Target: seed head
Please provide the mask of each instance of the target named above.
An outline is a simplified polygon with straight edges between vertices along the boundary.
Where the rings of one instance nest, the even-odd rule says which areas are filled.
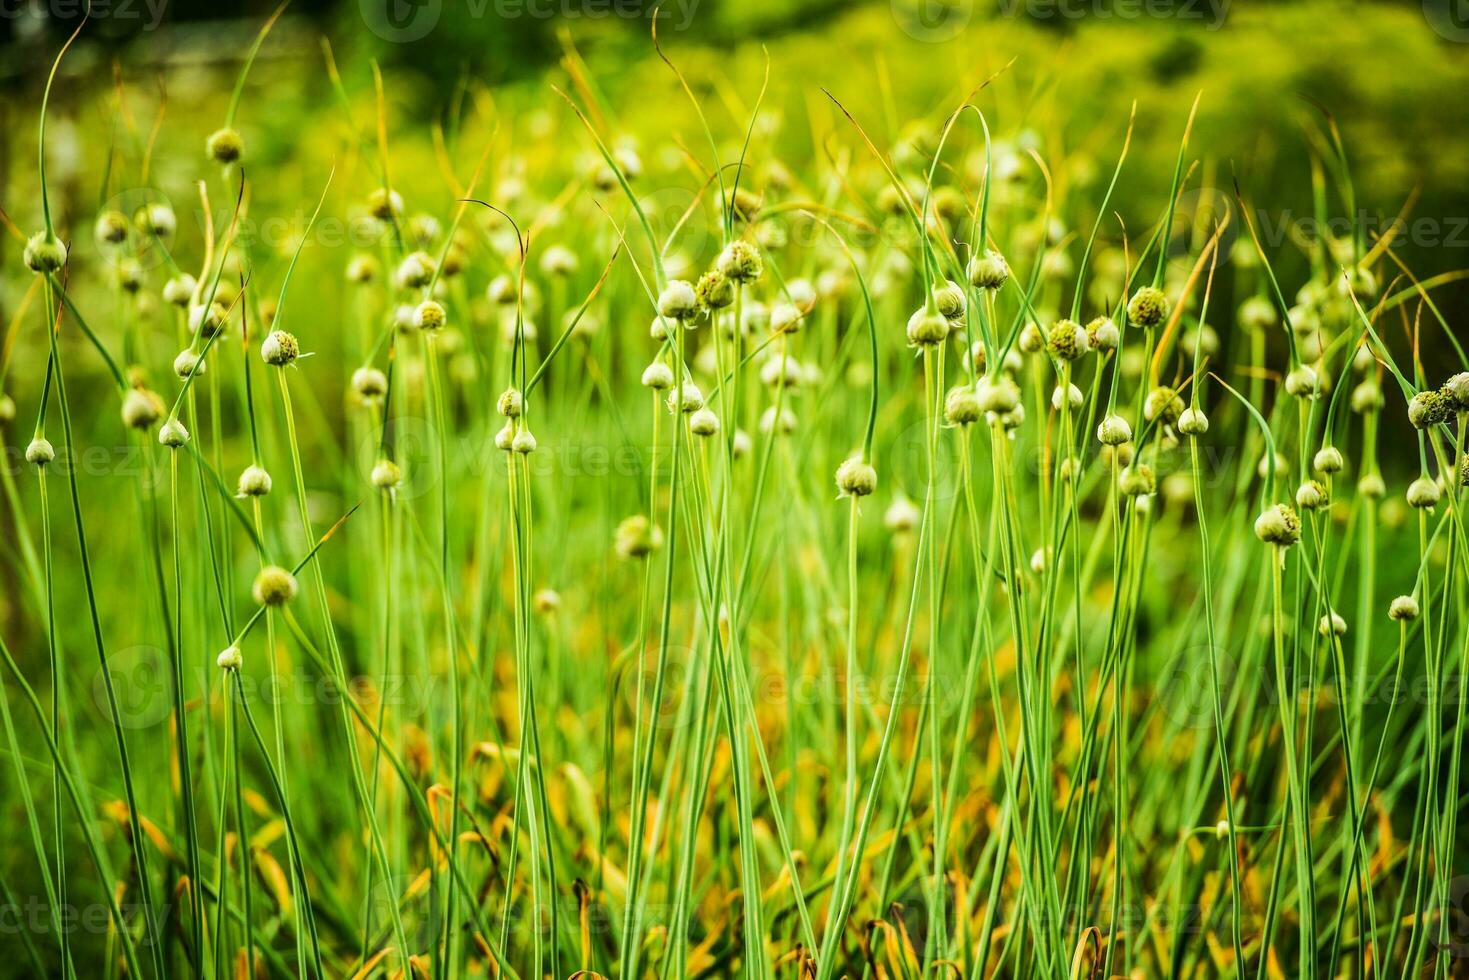
[[[1287,373],[1285,380],[1285,389],[1291,396],[1304,399],[1314,399],[1321,393],[1320,380],[1315,370],[1305,364]]]
[[[1443,385],[1440,391],[1455,413],[1469,412],[1469,372],[1460,372],[1449,378]]]
[[[967,273],[971,284],[979,289],[997,290],[1004,285],[1010,274],[1010,269],[1004,257],[994,250],[986,249],[983,254],[972,257],[967,265]]]
[[[524,402],[522,394],[518,389],[511,387],[502,392],[497,401],[497,411],[504,417],[513,419],[522,416]]]
[[[29,443],[25,452],[25,461],[42,468],[53,461],[56,454],[53,446],[47,439],[38,436]]]
[[[1359,479],[1357,486],[1358,493],[1366,498],[1379,499],[1386,493],[1385,483],[1380,473],[1374,471],[1363,474]]]
[[[1130,442],[1133,435],[1130,425],[1127,420],[1119,415],[1112,414],[1104,417],[1098,425],[1096,434],[1099,442],[1105,446],[1116,447]]]
[[[1341,636],[1347,633],[1347,624],[1344,618],[1333,610],[1322,616],[1318,624],[1318,632],[1322,637]]]
[[[129,232],[129,223],[127,217],[119,211],[113,210],[105,210],[98,215],[94,228],[94,234],[99,244],[104,245],[116,245],[125,241]]]
[[[1002,375],[996,378],[986,377],[980,378],[976,386],[976,394],[980,408],[983,412],[1004,415],[1015,410],[1020,405],[1020,391],[1018,385],[1006,376]]]
[[[295,336],[285,331],[276,330],[269,333],[261,345],[261,356],[266,363],[273,366],[283,367],[292,363],[300,356],[299,344]]]
[[[693,287],[687,281],[674,279],[670,281],[660,294],[657,301],[657,309],[660,316],[681,321],[693,319],[698,311],[698,299]]]
[[[178,449],[185,445],[190,440],[190,435],[184,425],[176,418],[169,418],[160,429],[158,439],[160,444],[171,449]]]
[[[957,284],[950,280],[946,280],[933,288],[933,297],[939,313],[952,324],[963,320],[966,309],[966,297],[964,292]]]
[[[1406,494],[1406,498],[1409,505],[1417,509],[1430,509],[1437,505],[1441,496],[1441,491],[1437,482],[1421,475],[1409,485]]]
[[[160,239],[170,239],[177,230],[177,221],[175,213],[169,205],[162,203],[153,203],[139,208],[134,217],[134,223],[142,234]]]
[[[1312,466],[1315,471],[1324,475],[1333,474],[1342,470],[1344,466],[1344,459],[1342,453],[1333,446],[1325,446],[1313,456]]]
[[[208,157],[220,165],[227,165],[238,161],[242,156],[244,147],[242,138],[236,129],[226,127],[217,130],[207,138],[206,148]]]
[[[286,569],[275,565],[266,565],[258,572],[252,585],[252,597],[257,604],[273,607],[280,607],[294,599],[298,590],[297,582],[293,574]]]
[[[238,671],[242,664],[242,654],[238,646],[232,644],[220,653],[216,659],[216,663],[219,668],[226,671]]]
[[[1053,325],[1047,338],[1046,349],[1051,355],[1059,360],[1069,362],[1077,359],[1089,350],[1090,342],[1086,330],[1072,320],[1062,319]]]
[[[801,328],[804,316],[800,308],[792,302],[777,302],[769,311],[769,326],[772,332],[779,334],[789,334],[798,332]]]
[[[671,388],[667,400],[669,411],[680,411],[685,414],[691,414],[704,407],[704,399],[702,393],[697,384],[690,380],[685,380],[681,385]]]
[[[54,235],[43,231],[32,236],[27,242],[23,251],[23,260],[25,265],[34,272],[41,274],[56,272],[65,265],[68,255],[68,250],[65,244]]]
[[[1144,416],[1149,421],[1158,421],[1165,425],[1171,425],[1179,420],[1185,407],[1183,402],[1174,389],[1166,386],[1159,386],[1149,392],[1144,403]]]
[[[382,458],[375,463],[370,474],[370,481],[374,487],[386,491],[392,491],[400,485],[402,478],[402,473],[400,467],[390,459]]]
[[[875,491],[877,483],[877,474],[874,468],[860,456],[852,456],[842,462],[836,472],[836,480],[840,497],[862,497],[870,495]]]
[[[1452,418],[1453,407],[1440,391],[1424,390],[1414,395],[1408,404],[1408,419],[1415,428],[1424,429],[1437,425],[1447,423]]]
[[[917,347],[931,347],[943,342],[950,332],[950,321],[939,312],[930,310],[926,307],[922,307],[913,313],[907,324],[906,334],[909,345]]]
[[[1017,340],[1017,346],[1023,353],[1035,353],[1044,349],[1046,340],[1039,327],[1034,322],[1027,322],[1022,328]]]
[[[1147,286],[1138,290],[1128,303],[1127,312],[1129,322],[1136,326],[1147,328],[1154,328],[1161,325],[1168,317],[1170,310],[1170,304],[1164,293],[1156,287]]]
[[[1208,419],[1204,412],[1196,407],[1190,406],[1180,414],[1177,424],[1177,428],[1180,433],[1187,436],[1194,437],[1202,435],[1208,431],[1209,425]]]
[[[694,435],[702,437],[709,437],[717,434],[720,428],[719,420],[715,413],[706,406],[692,413],[689,417],[690,432]]]
[[[666,390],[672,387],[674,383],[673,371],[663,361],[655,360],[648,365],[644,370],[641,377],[642,386],[658,391]]]
[[[722,309],[731,305],[734,300],[734,283],[718,270],[711,270],[699,278],[696,288],[696,296],[701,304],[711,310]]]
[[[1153,494],[1156,489],[1156,477],[1153,470],[1146,464],[1138,462],[1128,466],[1120,472],[1118,479],[1118,488],[1125,495],[1135,497]]]
[[[172,365],[174,373],[181,379],[185,379],[193,375],[202,375],[206,370],[207,364],[204,360],[202,354],[196,352],[191,348],[185,348],[175,358]]]
[[[129,388],[123,399],[121,412],[123,422],[127,427],[141,431],[150,430],[164,414],[165,407],[160,397],[155,393],[145,388]]]
[[[177,307],[187,307],[197,287],[197,283],[193,276],[186,273],[181,273],[170,278],[163,287],[162,294],[165,301]]]
[[[1330,502],[1330,497],[1324,485],[1315,480],[1306,480],[1297,489],[1295,495],[1296,505],[1303,510],[1318,510],[1327,506]]]
[[[368,208],[373,217],[385,222],[393,220],[402,214],[404,207],[403,199],[397,192],[381,187],[373,189],[368,198]]]
[[[646,515],[638,514],[629,517],[620,522],[615,531],[614,538],[614,549],[617,555],[626,560],[641,559],[660,549],[663,544],[663,533]]]
[[[728,279],[734,282],[745,283],[756,281],[763,273],[763,262],[758,249],[755,245],[743,240],[736,240],[729,243],[720,254],[716,263],[717,270]]]
[[[1109,317],[1102,316],[1092,320],[1087,326],[1086,330],[1091,348],[1101,352],[1116,350],[1120,341],[1120,332],[1115,322]]]
[[[395,272],[395,277],[398,287],[404,289],[420,289],[427,286],[433,279],[435,266],[433,258],[423,250],[410,253],[401,260]]]
[[[1301,532],[1301,522],[1294,509],[1284,504],[1275,504],[1268,507],[1260,514],[1255,523],[1254,528],[1257,537],[1264,542],[1284,548],[1291,546],[1298,542]]]
[[[446,322],[446,312],[443,306],[435,300],[429,299],[419,304],[415,311],[414,324],[417,329],[428,332],[434,332],[443,328]]]
[[[507,453],[512,451],[516,430],[516,423],[508,420],[497,432],[494,439],[496,448]]]
[[[516,454],[529,455],[537,449],[537,441],[531,432],[527,427],[521,426],[516,432],[511,444],[512,449]]]
[[[364,366],[355,370],[351,379],[351,387],[355,395],[365,403],[373,404],[385,397],[388,385],[387,376],[380,370],[371,366]]]
[[[1077,385],[1069,383],[1063,388],[1059,386],[1053,390],[1051,400],[1052,408],[1057,411],[1061,410],[1064,401],[1073,409],[1080,407],[1084,401],[1084,396],[1081,390]]]
[[[561,245],[552,245],[541,255],[540,266],[543,273],[552,277],[567,277],[575,273],[579,264],[576,255],[569,249]]]
[[[268,495],[272,488],[272,481],[268,472],[262,467],[252,463],[242,471],[239,477],[237,487],[237,496],[242,497],[256,497]]]
[[[346,277],[349,281],[360,285],[369,283],[375,279],[379,270],[378,262],[372,255],[363,254],[352,257],[346,268]]]
[[[979,420],[983,413],[975,387],[967,383],[951,389],[945,398],[944,413],[946,421],[949,425],[962,426],[971,424]]]
[[[1419,602],[1412,595],[1401,595],[1394,598],[1390,603],[1389,612],[1390,619],[1401,622],[1415,620],[1420,614]]]

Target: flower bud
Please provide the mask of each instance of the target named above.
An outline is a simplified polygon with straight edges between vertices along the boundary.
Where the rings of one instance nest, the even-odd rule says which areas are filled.
[[[1176,422],[1181,416],[1185,406],[1182,400],[1171,387],[1159,386],[1151,390],[1145,398],[1144,407],[1144,416],[1149,421],[1158,421],[1165,425],[1170,425]]]
[[[443,328],[447,320],[445,308],[437,301],[429,299],[424,301],[417,306],[414,316],[414,324],[417,329],[428,332],[434,332]]]
[[[701,304],[711,310],[723,309],[733,304],[734,298],[734,284],[718,270],[711,270],[700,277],[695,288],[696,296]]]
[[[861,497],[870,495],[876,490],[877,476],[875,469],[860,456],[854,456],[845,460],[836,471],[836,482],[841,496]]]
[[[1328,505],[1330,501],[1329,495],[1324,485],[1315,480],[1307,480],[1300,485],[1295,494],[1296,505],[1303,510],[1318,510]]]
[[[42,468],[53,461],[56,454],[53,446],[47,439],[38,436],[29,443],[25,452],[25,458],[27,462]]]
[[[41,274],[56,272],[66,264],[68,253],[66,245],[53,234],[42,231],[36,234],[28,240],[23,250],[23,262],[31,271]]]
[[[1089,350],[1090,344],[1087,332],[1080,325],[1069,319],[1063,319],[1054,324],[1047,337],[1046,348],[1051,355],[1059,360],[1069,362],[1077,359]]]
[[[516,432],[511,444],[512,452],[523,455],[529,455],[537,449],[537,441],[528,428],[522,426]]]
[[[237,485],[237,496],[242,497],[256,497],[268,495],[272,488],[272,481],[268,472],[261,466],[253,464],[244,469],[240,474]]]
[[[1134,497],[1152,494],[1156,489],[1156,477],[1152,469],[1146,463],[1135,463],[1120,471],[1118,478],[1118,488],[1124,495]]]
[[[1325,446],[1314,455],[1312,463],[1313,470],[1325,475],[1333,474],[1341,471],[1344,466],[1344,460],[1341,452],[1333,446]]]
[[[614,536],[614,550],[618,556],[624,559],[641,559],[660,549],[663,543],[663,534],[660,528],[652,524],[646,516],[640,514],[628,517],[618,524]]]
[[[243,141],[239,133],[234,128],[222,128],[209,135],[206,145],[207,156],[215,162],[222,165],[227,165],[238,161],[243,153]]]
[[[1136,326],[1147,328],[1154,328],[1162,324],[1168,317],[1170,310],[1170,304],[1163,292],[1155,287],[1147,286],[1137,291],[1131,298],[1127,307],[1127,314],[1129,322]]]
[[[1209,423],[1208,419],[1204,412],[1196,407],[1190,406],[1181,413],[1177,422],[1177,428],[1180,433],[1187,436],[1194,437],[1202,435],[1208,431]]]
[[[1412,595],[1401,595],[1394,598],[1390,603],[1389,612],[1390,619],[1401,622],[1411,621],[1419,617],[1420,609],[1418,601]]]
[[[1415,428],[1424,429],[1437,425],[1447,423],[1452,418],[1453,408],[1446,398],[1438,391],[1424,390],[1414,395],[1408,404],[1408,419]]]
[[[719,420],[715,413],[706,406],[692,413],[689,417],[689,423],[690,431],[694,436],[709,437],[717,434],[720,428]]]
[[[370,366],[364,366],[355,370],[351,378],[351,387],[355,395],[364,402],[369,404],[376,403],[386,396],[388,384],[386,376],[382,371]]]
[[[1406,494],[1406,498],[1409,505],[1417,509],[1430,509],[1437,505],[1441,496],[1441,490],[1436,482],[1426,477],[1420,476],[1409,485]]]
[[[1010,270],[1004,257],[994,250],[986,249],[983,254],[974,256],[970,259],[966,271],[971,284],[979,289],[997,290],[1006,282],[1010,274]]]
[[[373,467],[370,474],[370,481],[373,486],[381,490],[390,491],[395,489],[401,484],[402,476],[400,467],[390,459],[383,458],[378,460]]]
[[[909,345],[917,347],[932,347],[940,343],[947,337],[950,330],[950,322],[938,311],[929,311],[927,307],[922,307],[913,313],[907,324],[906,334]]]
[[[123,422],[127,427],[141,431],[149,430],[158,422],[165,410],[165,406],[157,394],[147,389],[134,387],[129,389],[123,398],[121,413]]]
[[[300,356],[299,344],[295,336],[285,331],[275,330],[270,333],[261,344],[261,358],[269,365],[281,367],[291,364]]]
[[[757,247],[745,240],[737,240],[729,243],[717,258],[716,267],[720,273],[733,282],[746,283],[756,281],[763,273],[763,262]]]
[[[1119,415],[1112,414],[1103,418],[1097,426],[1097,438],[1100,443],[1106,446],[1116,447],[1131,441],[1133,435],[1130,425],[1127,420]]]
[[[1320,381],[1316,372],[1309,366],[1303,365],[1287,373],[1285,380],[1285,388],[1288,394],[1298,398],[1309,399],[1315,399],[1320,393]]]
[[[284,568],[274,565],[267,565],[260,569],[252,584],[252,597],[257,604],[272,607],[280,607],[294,599],[298,590],[297,582],[293,574]]]
[[[173,372],[181,379],[186,379],[192,375],[201,375],[205,373],[206,365],[202,355],[187,347],[177,355],[173,362]]]
[[[666,390],[672,387],[674,383],[673,371],[664,362],[655,360],[644,369],[641,378],[642,385],[656,391]]]
[[[242,655],[238,646],[233,644],[217,655],[216,664],[220,669],[228,671],[238,671],[242,664]]]
[[[657,299],[657,309],[660,316],[675,320],[690,320],[698,313],[698,301],[693,286],[686,281],[674,279],[669,282]]]
[[[971,424],[979,420],[983,414],[977,393],[973,385],[964,384],[949,391],[945,399],[944,412],[946,422],[951,425],[961,426]]]
[[[1254,526],[1255,535],[1262,541],[1282,548],[1291,546],[1299,541],[1301,530],[1300,519],[1291,507],[1281,504],[1275,504],[1266,508],[1258,517]]]
[[[1347,633],[1347,624],[1344,618],[1334,611],[1330,611],[1322,616],[1318,624],[1318,632],[1322,637],[1341,636]]]
[[[1109,317],[1102,316],[1092,320],[1086,327],[1090,347],[1100,352],[1112,351],[1118,348],[1120,341],[1120,332],[1115,322]]]
[[[897,534],[911,532],[918,524],[921,519],[921,513],[915,504],[907,498],[899,495],[884,513],[884,526],[891,533]]]

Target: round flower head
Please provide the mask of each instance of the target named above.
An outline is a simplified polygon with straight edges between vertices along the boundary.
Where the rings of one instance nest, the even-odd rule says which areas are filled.
[[[689,426],[691,434],[702,437],[709,437],[718,433],[720,426],[719,420],[715,413],[706,406],[692,413],[689,418]]]
[[[397,192],[381,187],[377,187],[369,194],[368,203],[369,212],[380,221],[391,221],[398,217],[402,214],[404,207],[403,199]]]
[[[960,426],[972,424],[980,419],[983,414],[977,393],[973,385],[964,384],[950,390],[945,398],[944,411],[945,420],[948,424]]]
[[[554,277],[566,277],[575,273],[579,264],[576,255],[566,247],[559,245],[552,245],[541,254],[540,267],[544,274]]]
[[[1089,342],[1091,348],[1101,352],[1116,350],[1120,342],[1120,332],[1115,322],[1109,317],[1102,316],[1093,320],[1087,325],[1086,330]]]
[[[1118,478],[1118,488],[1125,495],[1134,497],[1152,494],[1156,489],[1156,477],[1152,469],[1146,463],[1134,463],[1121,471]]]
[[[1068,362],[1077,359],[1089,350],[1090,342],[1086,330],[1072,320],[1062,319],[1052,326],[1047,338],[1046,349],[1051,355],[1059,360]]]
[[[643,559],[663,546],[663,532],[644,515],[638,514],[629,517],[620,522],[614,533],[614,549],[617,555],[624,559]]]
[[[980,289],[996,290],[1003,286],[1010,274],[1010,269],[1004,257],[994,250],[986,249],[983,254],[972,257],[969,262],[966,271],[971,284]]]
[[[1039,575],[1044,574],[1050,556],[1049,549],[1043,548],[1038,548],[1032,554],[1029,561],[1029,565],[1033,573]]]
[[[53,446],[47,439],[38,436],[29,443],[25,452],[25,458],[27,462],[40,467],[48,464],[54,460],[56,454]]]
[[[0,393],[0,425],[8,424],[14,421],[16,415],[17,407],[12,397],[8,394]]]
[[[508,420],[497,432],[494,438],[494,443],[497,449],[507,453],[512,451],[514,439],[516,432],[516,423]]]
[[[1325,446],[1313,456],[1312,466],[1315,471],[1324,475],[1333,474],[1342,470],[1344,466],[1344,459],[1342,453],[1333,446]]]
[[[351,379],[351,388],[355,395],[365,403],[375,403],[385,397],[388,385],[387,377],[381,370],[370,366],[364,366],[355,370]]]
[[[523,456],[534,452],[537,447],[537,441],[528,428],[522,427],[517,430],[511,444],[512,451]]]
[[[537,591],[532,598],[532,605],[536,613],[542,615],[549,615],[557,611],[561,606],[561,595],[551,588],[544,588]]]
[[[240,134],[234,128],[221,128],[210,135],[206,144],[207,155],[215,162],[224,166],[238,161],[242,157],[244,146]]]
[[[1027,322],[1022,328],[1017,340],[1017,345],[1022,352],[1029,353],[1036,353],[1045,348],[1046,339],[1039,327],[1034,322]]]
[[[23,250],[23,260],[28,269],[39,274],[55,272],[64,266],[67,260],[68,252],[66,245],[53,234],[39,232],[28,240]]]
[[[182,273],[169,279],[162,288],[162,295],[165,301],[177,307],[187,307],[197,287],[197,283],[193,276]]]
[[[286,569],[275,565],[266,565],[258,572],[252,585],[252,597],[257,604],[273,607],[280,607],[294,599],[298,590],[297,582],[293,574]]]
[[[1169,301],[1162,291],[1156,287],[1148,286],[1140,289],[1131,297],[1127,307],[1128,321],[1134,325],[1145,328],[1154,328],[1160,326],[1168,317],[1170,310]]]
[[[666,390],[672,387],[674,383],[673,371],[662,361],[654,360],[644,370],[641,377],[641,385],[656,391]]]
[[[437,301],[429,299],[419,304],[415,311],[414,324],[417,329],[429,332],[434,332],[443,328],[447,320],[445,308]]]
[[[1124,417],[1114,414],[1104,417],[1097,426],[1097,438],[1100,443],[1106,446],[1116,447],[1130,442],[1133,435],[1130,425]]]
[[[1389,616],[1392,620],[1403,622],[1414,620],[1420,615],[1420,609],[1418,601],[1412,595],[1401,595],[1396,597],[1391,601],[1389,609]]]
[[[755,245],[743,240],[735,240],[725,247],[717,259],[716,267],[720,273],[733,282],[748,283],[757,280],[763,272],[763,262],[758,249]]]
[[[1296,398],[1312,399],[1320,395],[1320,380],[1316,372],[1309,366],[1303,365],[1287,373],[1285,380],[1286,392]]]
[[[299,345],[295,336],[285,331],[276,330],[267,335],[261,346],[261,356],[266,363],[273,366],[282,367],[293,363],[300,355]]]
[[[1014,411],[1019,405],[1021,396],[1019,388],[1013,380],[1003,375],[997,378],[983,377],[976,383],[976,394],[981,411],[1002,415]]]
[[[1084,396],[1081,390],[1077,385],[1068,383],[1064,388],[1058,386],[1052,391],[1051,403],[1054,410],[1060,411],[1064,402],[1074,409],[1080,407],[1084,401]]]
[[[1323,508],[1329,504],[1330,498],[1325,486],[1316,480],[1307,480],[1300,485],[1295,494],[1296,505],[1303,510],[1317,510]]]
[[[731,442],[731,453],[734,459],[738,460],[746,457],[750,454],[752,447],[752,440],[748,433],[742,429],[738,429],[734,432]]]
[[[395,489],[401,484],[402,474],[400,467],[390,459],[383,458],[378,460],[374,465],[370,473],[370,481],[373,486],[381,490],[390,491]]]
[[[195,374],[205,374],[207,364],[204,360],[202,355],[187,347],[179,353],[175,358],[172,365],[174,373],[181,379],[185,379]]]
[[[1362,496],[1373,499],[1381,498],[1386,492],[1386,485],[1380,473],[1374,471],[1362,475],[1359,480],[1357,486],[1358,491]]]
[[[792,303],[786,302],[777,302],[768,312],[768,323],[771,331],[778,334],[788,334],[798,332],[801,328],[804,315],[799,307]]]
[[[242,655],[238,646],[232,644],[220,653],[216,659],[216,664],[220,669],[228,671],[238,671],[242,665]]]
[[[1282,504],[1275,504],[1266,508],[1258,517],[1254,526],[1255,535],[1263,542],[1281,547],[1288,547],[1298,543],[1301,532],[1301,522],[1293,508]]]
[[[115,210],[105,210],[98,215],[94,228],[94,234],[99,244],[106,245],[116,245],[125,241],[129,232],[129,223],[125,215]]]
[[[420,250],[410,253],[401,260],[395,272],[395,279],[400,289],[420,289],[429,285],[434,275],[434,259],[427,253]]]
[[[123,399],[121,412],[123,421],[127,427],[141,431],[150,430],[164,414],[165,407],[160,397],[148,389],[135,387],[128,390]]]
[[[1350,405],[1353,411],[1363,414],[1381,409],[1384,403],[1384,398],[1380,385],[1373,379],[1369,378],[1361,382],[1354,387],[1350,397]]]
[[[1345,635],[1347,631],[1347,624],[1344,618],[1335,611],[1331,611],[1322,616],[1318,625],[1318,633],[1324,637]]]
[[[507,389],[500,394],[497,401],[497,412],[505,418],[519,418],[523,411],[524,401],[521,392],[517,389],[512,387]]]
[[[1414,395],[1408,406],[1408,419],[1415,428],[1424,429],[1437,425],[1447,423],[1452,418],[1453,408],[1449,402],[1439,391],[1425,390]]]
[[[345,274],[348,281],[361,285],[369,283],[376,278],[378,271],[378,262],[372,255],[362,254],[353,257],[348,263]]]
[[[1208,419],[1204,412],[1196,407],[1190,406],[1183,411],[1179,417],[1177,424],[1178,432],[1191,437],[1202,435],[1208,431],[1209,425]]]
[[[921,513],[915,504],[906,497],[899,495],[884,513],[884,526],[890,532],[896,534],[911,532],[918,524],[921,518]]]
[[[909,345],[919,347],[930,347],[941,343],[948,335],[951,323],[939,312],[930,310],[926,307],[922,307],[913,313],[907,324],[906,334]]]
[[[839,490],[839,496],[861,497],[870,495],[875,491],[877,483],[877,474],[875,469],[860,456],[852,456],[842,462],[836,472],[836,483]]]
[[[256,497],[268,495],[272,488],[272,481],[268,472],[262,467],[252,463],[242,471],[238,480],[237,493],[240,497]]]
[[[158,439],[160,444],[171,449],[178,449],[189,441],[190,435],[184,425],[176,418],[171,418],[164,423],[159,432]]]
[[[145,235],[161,239],[170,239],[177,230],[177,218],[171,207],[163,203],[153,203],[139,208],[135,215],[134,221],[139,231]]]
[[[228,316],[228,312],[225,306],[219,302],[212,302],[206,306],[202,304],[191,306],[189,313],[190,326],[202,337],[208,338],[216,334],[224,323]]]
[[[1247,329],[1257,331],[1263,331],[1274,326],[1278,320],[1275,306],[1268,300],[1263,297],[1255,296],[1246,300],[1241,304],[1237,316],[1238,322]]]
[[[1165,425],[1170,425],[1176,422],[1181,416],[1185,406],[1182,400],[1172,388],[1160,385],[1149,392],[1144,401],[1144,416],[1149,421],[1158,421]]]
[[[674,279],[670,281],[657,298],[657,309],[660,316],[679,321],[692,319],[698,313],[698,299],[692,285],[686,281]]]
[[[686,380],[681,384],[670,389],[667,402],[670,411],[680,411],[686,414],[693,413],[704,407],[704,401],[702,393],[698,386],[692,381]]]
[[[1440,392],[1455,413],[1469,412],[1469,372],[1460,372],[1450,377],[1441,387]]]
[[[797,424],[796,416],[791,410],[783,408],[777,415],[776,406],[770,406],[761,414],[758,425],[762,434],[789,434],[795,431]]]
[[[115,266],[115,275],[118,286],[128,293],[137,293],[141,287],[143,278],[143,272],[141,266],[135,258],[124,258]]]
[[[699,278],[696,288],[696,296],[702,305],[712,310],[722,309],[731,305],[734,301],[734,284],[718,270],[711,270]]]
[[[1419,477],[1412,482],[1407,489],[1406,496],[1407,501],[1410,506],[1417,509],[1431,509],[1437,505],[1441,496],[1441,490],[1436,482],[1426,477]]]
[[[966,299],[964,291],[955,283],[949,280],[943,282],[932,289],[935,304],[939,313],[952,323],[963,319],[966,309]]]

